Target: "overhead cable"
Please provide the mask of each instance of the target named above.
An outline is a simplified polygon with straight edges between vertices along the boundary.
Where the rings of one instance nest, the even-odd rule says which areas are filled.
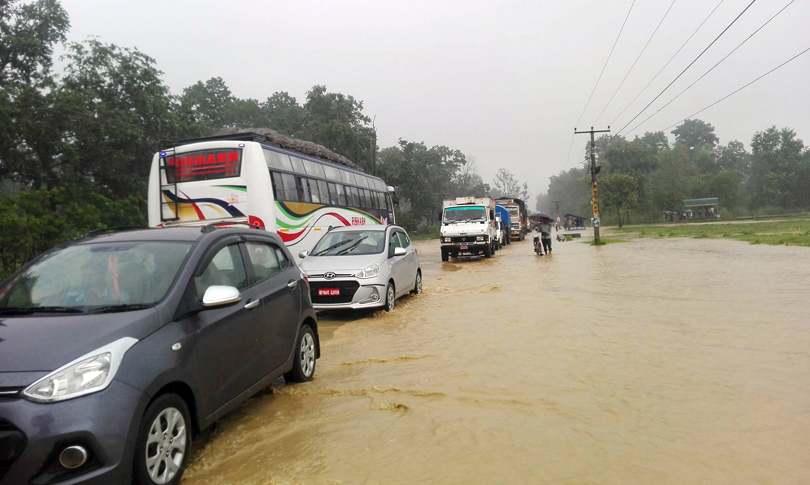
[[[627,123],[616,133],[619,134],[636,119],[665,92],[710,48],[715,44],[720,37],[733,26],[736,22],[757,0],[753,0],[748,5],[707,47],[670,83],[649,103]]]

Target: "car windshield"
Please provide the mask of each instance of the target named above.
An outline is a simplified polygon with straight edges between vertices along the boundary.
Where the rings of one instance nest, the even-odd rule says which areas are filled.
[[[318,243],[312,251],[312,256],[360,255],[375,254],[382,253],[385,246],[385,231],[342,231],[327,233]]]
[[[0,290],[0,314],[16,311],[48,311],[52,310],[69,312],[122,311],[147,307],[159,301],[167,292],[191,247],[191,243],[171,242],[117,242],[74,245],[53,251],[7,282]]]
[[[444,210],[444,222],[446,223],[466,221],[482,221],[486,220],[486,213],[484,207],[451,207]]]

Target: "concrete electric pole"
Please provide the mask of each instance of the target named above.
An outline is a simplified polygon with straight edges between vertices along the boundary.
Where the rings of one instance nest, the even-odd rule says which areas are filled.
[[[593,221],[594,233],[594,244],[598,245],[600,241],[599,231],[600,227],[597,186],[596,177],[600,167],[596,168],[595,145],[594,133],[609,133],[610,129],[609,125],[607,130],[594,130],[592,126],[590,130],[584,131],[574,131],[575,134],[581,134],[590,133],[591,137],[590,150],[590,157],[591,161],[590,165],[590,169],[592,177],[592,189],[593,197],[592,202],[594,223]]]

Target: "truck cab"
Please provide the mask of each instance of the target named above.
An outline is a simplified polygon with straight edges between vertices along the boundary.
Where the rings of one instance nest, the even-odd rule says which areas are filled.
[[[449,256],[456,258],[463,254],[475,255],[482,254],[487,258],[491,257],[496,250],[497,232],[497,222],[495,212],[495,201],[488,197],[458,197],[454,199],[444,199],[441,217],[441,247],[442,261],[449,261]]]

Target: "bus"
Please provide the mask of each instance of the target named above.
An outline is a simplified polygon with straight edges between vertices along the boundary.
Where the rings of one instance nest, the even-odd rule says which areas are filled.
[[[174,225],[204,225],[212,223],[247,223],[277,233],[296,256],[300,251],[311,250],[323,234],[335,226],[395,224],[394,207],[396,196],[393,187],[387,186],[380,178],[368,175],[358,168],[290,148],[299,148],[305,143],[290,139],[288,144],[271,143],[268,137],[253,132],[180,141],[175,147],[158,152],[153,156],[148,187],[148,222],[150,227],[166,227]],[[319,149],[317,153],[329,155],[338,160],[342,158],[314,144],[309,144]],[[275,135],[274,141],[287,138]]]

